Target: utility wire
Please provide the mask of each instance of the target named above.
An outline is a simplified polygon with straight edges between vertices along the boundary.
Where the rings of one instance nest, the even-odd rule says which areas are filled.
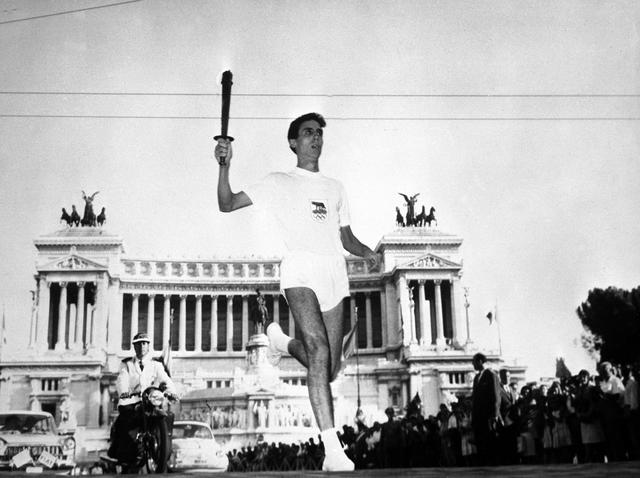
[[[35,16],[17,19],[12,20],[0,21],[0,25],[27,21],[69,14],[76,13],[98,9],[106,8],[139,2],[143,0],[129,0],[116,3],[101,5],[79,9],[58,12],[54,13]]]
[[[355,97],[360,98],[638,98],[640,94],[395,94],[373,93],[369,94],[359,93],[349,94],[339,93],[335,94],[311,93],[234,93],[233,97],[311,97],[344,98]],[[207,92],[199,93],[177,92],[79,92],[71,91],[67,92],[61,91],[0,91],[0,95],[47,95],[56,96],[60,95],[77,96],[187,96],[214,97],[221,96],[221,93],[213,93]]]
[[[328,120],[345,121],[639,121],[640,117],[611,117],[603,116],[601,117],[324,117]],[[59,118],[82,119],[145,119],[168,120],[219,120],[220,116],[173,116],[127,115],[73,115],[51,114],[0,114],[0,118]],[[292,117],[272,117],[249,116],[245,117],[232,117],[229,119],[238,120],[275,120],[290,121]]]

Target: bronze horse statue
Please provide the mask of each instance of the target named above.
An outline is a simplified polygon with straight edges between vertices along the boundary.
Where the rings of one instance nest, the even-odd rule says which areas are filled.
[[[437,225],[437,220],[435,216],[435,208],[433,207],[430,208],[430,212],[427,216],[425,209],[425,206],[422,206],[422,210],[420,214],[416,217],[415,221],[417,226],[421,227],[427,225],[431,228],[431,222],[435,222],[436,227]]]
[[[405,226],[405,222],[403,217],[400,211],[399,207],[396,207],[396,226],[400,227],[404,227]]]

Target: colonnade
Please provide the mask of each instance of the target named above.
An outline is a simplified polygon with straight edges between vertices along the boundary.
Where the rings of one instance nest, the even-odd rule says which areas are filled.
[[[68,349],[78,350],[92,346],[99,346],[104,345],[104,335],[102,329],[99,310],[106,292],[106,284],[104,280],[97,279],[93,281],[48,281],[40,277],[38,287],[38,295],[34,302],[34,312],[31,317],[29,340],[29,347],[35,346],[62,351]],[[51,292],[52,287],[56,288],[57,301],[55,304]]]
[[[169,342],[172,328],[177,326],[178,336],[177,346],[171,346],[175,350],[182,352],[187,351],[187,334],[193,334],[194,352],[203,352],[203,338],[205,333],[209,335],[210,350],[214,351],[219,350],[219,321],[224,319],[226,332],[225,345],[220,350],[233,351],[234,335],[234,303],[239,300],[242,304],[241,319],[241,349],[244,350],[250,336],[253,332],[253,324],[249,324],[249,300],[252,296],[248,294],[207,294],[210,299],[210,309],[207,314],[210,318],[208,330],[203,330],[203,302],[204,294],[179,294],[167,293],[159,295],[163,296],[162,328],[162,345]],[[125,312],[123,309],[123,324],[129,323],[130,338],[138,332],[146,332],[149,336],[151,345],[157,342],[155,335],[155,299],[157,294],[131,293],[131,302],[130,321],[126,320]],[[187,328],[187,300],[190,295],[195,301],[195,314],[192,327]],[[147,318],[144,330],[140,330],[139,325],[140,320],[139,313],[141,297],[145,297],[147,304]],[[272,294],[273,304],[272,308],[274,320],[278,322],[280,317],[279,294]],[[173,296],[179,296],[178,315],[172,318],[171,300]],[[284,331],[292,336],[296,333],[294,323],[289,311],[289,329]],[[224,314],[219,313],[220,298],[227,299]],[[123,344],[123,348],[128,349],[127,344]]]
[[[444,347],[449,342],[454,344],[458,342],[458,329],[456,319],[456,309],[460,294],[458,290],[458,279],[437,279],[431,280],[421,279],[408,281],[404,276],[400,276],[396,284],[399,296],[400,307],[402,307],[402,296],[408,297],[409,314],[402,314],[404,318],[408,315],[409,319],[403,326],[405,337],[405,345],[415,344],[425,346],[434,344],[438,347]],[[427,299],[427,286],[432,292]],[[447,288],[443,288],[446,281]]]
[[[122,294],[130,296],[131,308],[123,307],[122,314],[122,322],[124,330],[122,348],[127,351],[131,346],[126,341],[126,337],[132,337],[139,332],[145,332],[149,335],[151,347],[160,350],[159,344],[168,344],[171,335],[176,336],[170,331],[177,327],[177,344],[172,344],[172,349],[181,352],[232,351],[236,342],[236,350],[245,350],[249,337],[255,332],[249,316],[249,300],[255,300],[255,295],[246,293],[232,294],[182,294],[166,293],[162,294],[134,292]],[[294,320],[286,302],[280,303],[280,294],[263,294],[266,298],[271,297],[267,304],[274,321],[279,323],[283,317],[288,317],[284,332],[291,337],[295,337],[296,329]],[[374,324],[372,314],[372,292],[365,292],[365,313],[357,312],[360,317],[364,315],[366,327],[366,348],[373,348]],[[238,313],[234,314],[234,304],[241,300],[240,322],[241,346],[237,348],[237,338],[234,334],[234,318],[238,321]],[[352,292],[350,299],[350,313],[347,318],[351,325],[355,324],[356,293]],[[162,298],[161,328],[156,325],[156,298],[159,294]],[[386,343],[386,329],[380,320],[375,324],[381,331],[383,344]],[[187,314],[187,300],[195,302],[195,314]],[[141,299],[143,309],[146,300],[146,320],[140,320]],[[206,351],[203,347],[203,338],[208,335],[210,347]],[[157,340],[155,335],[158,330],[162,330],[162,341]],[[172,303],[177,304],[174,297],[178,297],[177,312],[172,310]],[[225,340],[219,340],[219,330],[226,334]],[[383,294],[378,294],[375,299],[384,301]],[[193,343],[193,348],[187,349],[187,342]],[[218,327],[221,320],[225,322],[225,327]],[[204,306],[203,301],[204,297],[210,298]],[[219,311],[220,306],[224,307],[225,311]],[[209,329],[205,331],[205,322]],[[204,315],[209,320],[203,320]],[[381,305],[380,310],[385,310]]]

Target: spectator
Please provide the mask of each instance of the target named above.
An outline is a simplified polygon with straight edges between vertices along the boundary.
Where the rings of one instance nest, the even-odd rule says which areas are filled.
[[[470,399],[464,399],[462,402],[460,423],[461,443],[461,452],[463,464],[466,466],[475,466],[477,463],[477,451],[474,443],[473,442],[473,434],[471,424],[471,416],[472,404]]]
[[[388,407],[385,411],[388,421],[381,425],[380,442],[380,452],[382,456],[382,463],[384,468],[399,468],[403,466],[403,459],[405,443],[405,438],[403,433],[401,424],[394,419],[395,413],[393,407]]]
[[[602,462],[604,457],[604,433],[601,422],[600,410],[601,390],[593,385],[590,380],[590,376],[589,372],[585,370],[581,370],[579,374],[579,384],[576,392],[575,405],[576,413],[580,423],[581,438],[584,448],[584,462]]]
[[[502,420],[503,426],[498,429],[499,463],[505,465],[517,464],[517,441],[518,433],[515,409],[517,397],[513,392],[510,382],[510,372],[507,368],[499,370],[500,384],[500,413]]]
[[[638,403],[638,396],[639,388],[633,368],[629,366],[625,369],[624,375],[625,381],[625,387],[623,403],[624,416],[626,427],[628,440],[627,445],[629,458],[632,460],[638,460],[640,457],[640,421]]]
[[[499,380],[495,373],[486,366],[487,358],[483,353],[476,353],[472,360],[473,366],[477,373],[474,379],[472,398],[473,402],[472,415],[472,424],[475,443],[478,453],[479,465],[497,465],[497,430],[502,422],[500,414],[500,387]]]
[[[624,425],[622,408],[625,389],[621,379],[616,374],[616,368],[609,362],[604,361],[599,365],[600,381],[600,386],[603,396],[601,403],[602,419],[602,423],[604,428],[606,443],[606,453],[609,461],[619,461],[625,458],[625,448],[623,435]]]

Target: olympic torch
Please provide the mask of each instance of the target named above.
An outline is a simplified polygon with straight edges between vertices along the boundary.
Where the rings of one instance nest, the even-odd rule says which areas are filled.
[[[221,130],[221,134],[214,137],[214,140],[224,139],[232,142],[234,138],[228,135],[228,127],[231,93],[232,79],[232,75],[231,71],[226,71],[222,74],[222,78],[221,82],[222,86]],[[219,164],[222,166],[226,165],[226,157],[220,157]]]

